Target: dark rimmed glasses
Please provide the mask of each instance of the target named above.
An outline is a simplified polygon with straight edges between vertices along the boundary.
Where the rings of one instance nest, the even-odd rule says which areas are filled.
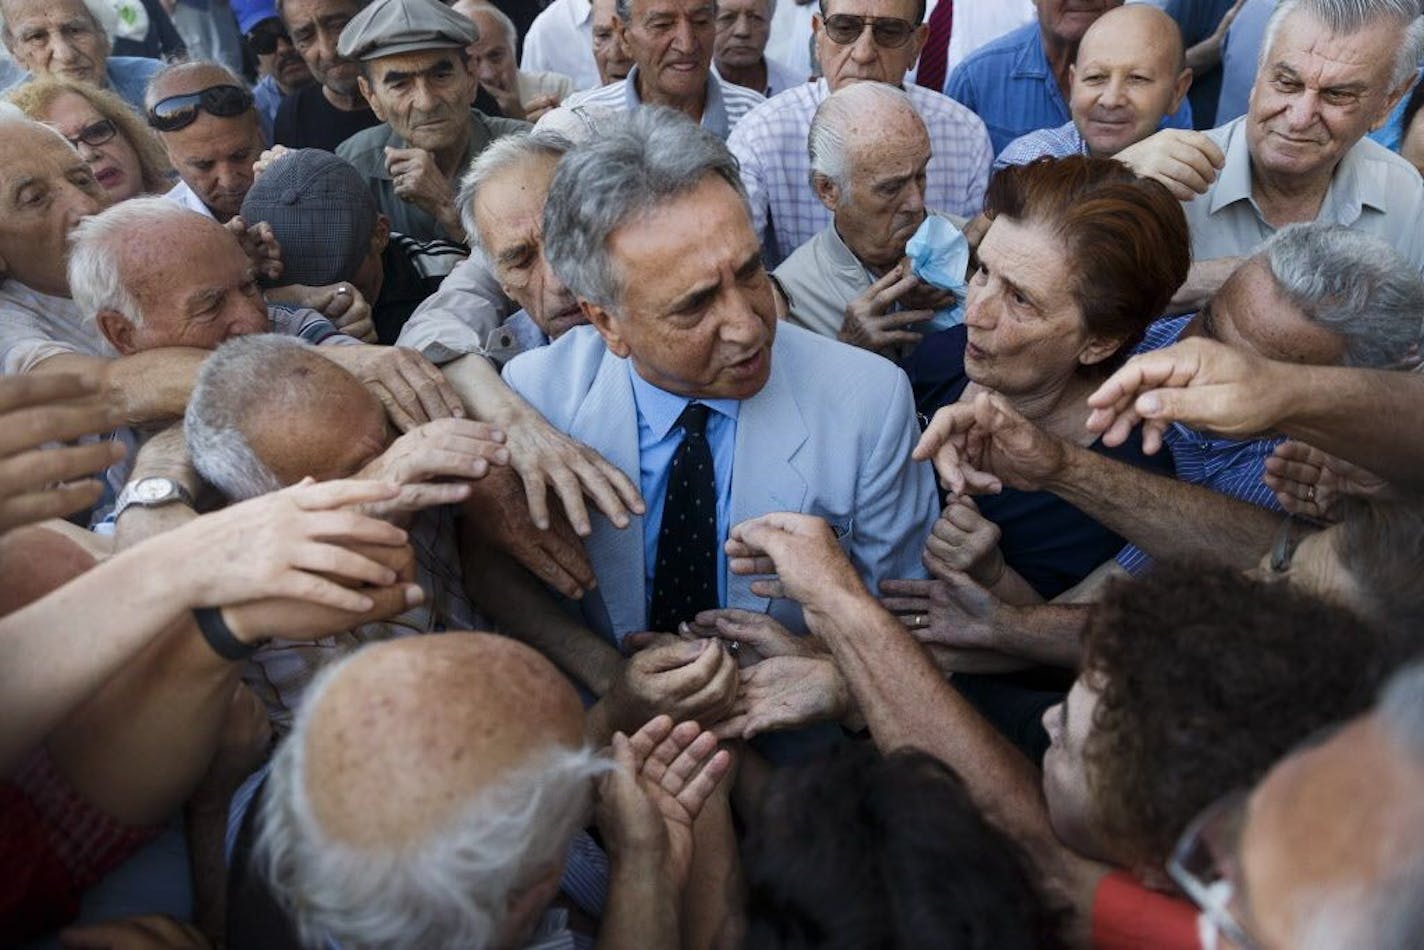
[[[118,130],[114,122],[108,119],[101,119],[82,128],[76,136],[64,136],[69,143],[77,148],[81,143],[96,148],[108,143],[116,137]]]
[[[831,41],[842,46],[853,45],[869,27],[875,45],[884,48],[900,48],[910,41],[916,30],[915,25],[904,19],[887,17],[869,17],[839,13],[825,17],[823,27]]]
[[[253,53],[257,55],[270,55],[275,52],[280,41],[285,40],[291,42],[289,34],[279,19],[271,18],[254,27],[246,36],[248,44]]]
[[[241,87],[229,84],[221,84],[191,93],[170,96],[156,102],[148,111],[147,118],[150,126],[159,132],[171,132],[180,130],[192,124],[202,111],[220,118],[235,117],[253,108],[254,101],[251,93]]]

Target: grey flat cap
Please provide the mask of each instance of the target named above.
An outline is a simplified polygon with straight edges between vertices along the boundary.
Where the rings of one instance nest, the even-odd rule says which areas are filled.
[[[478,30],[469,19],[456,13],[436,0],[376,0],[356,15],[343,29],[338,42],[338,55],[353,60],[369,60],[387,56],[426,50],[463,48],[478,40]]]

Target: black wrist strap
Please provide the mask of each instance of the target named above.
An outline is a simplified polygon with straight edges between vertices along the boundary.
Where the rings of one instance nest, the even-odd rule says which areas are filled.
[[[244,643],[235,636],[222,616],[220,609],[214,608],[196,608],[193,612],[200,631],[204,639],[217,655],[226,660],[239,661],[247,659],[257,651],[258,646]]]

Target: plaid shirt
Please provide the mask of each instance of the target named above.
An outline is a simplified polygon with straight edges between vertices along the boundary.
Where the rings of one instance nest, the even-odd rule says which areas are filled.
[[[1089,155],[1088,147],[1073,122],[1069,121],[1062,126],[1034,131],[1021,136],[1008,144],[998,156],[993,167],[995,171],[1011,165],[1024,165],[1041,157],[1061,158],[1073,155]]]
[[[774,266],[832,222],[830,214],[816,197],[809,184],[810,160],[807,145],[813,112],[829,94],[828,82],[820,78],[774,97],[750,112],[732,133],[727,143],[739,162],[757,234],[764,235],[769,223],[775,242],[767,242],[769,266]],[[993,155],[984,123],[965,107],[935,91],[908,84],[904,90],[928,128],[933,153],[927,171],[926,206],[971,218],[980,213]]]
[[[1163,443],[1172,456],[1177,478],[1272,511],[1282,511],[1273,491],[1264,484],[1265,462],[1284,439],[1280,437],[1242,440],[1220,437],[1188,427],[1180,423],[1172,423],[1163,434]],[[1158,320],[1149,327],[1143,342],[1134,350],[1134,354],[1153,351],[1176,343],[1195,314]],[[1117,563],[1131,574],[1142,574],[1152,566],[1154,559],[1134,545],[1129,545],[1117,554]]]
[[[725,140],[746,114],[767,100],[756,91],[724,81],[714,70],[709,72],[706,98],[700,125]],[[611,112],[634,111],[642,105],[635,86],[639,68],[635,65],[625,79],[572,95],[563,103],[568,108],[593,112],[604,110]]]

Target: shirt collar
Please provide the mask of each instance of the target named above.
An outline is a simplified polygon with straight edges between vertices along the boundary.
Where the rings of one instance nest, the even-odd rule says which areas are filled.
[[[568,0],[575,23],[581,26],[589,21],[591,17],[591,0]]]
[[[644,379],[634,368],[632,359],[626,360],[637,408],[643,422],[658,440],[665,438],[671,431],[686,406],[694,400],[689,397],[672,393],[658,387]],[[697,399],[696,401],[734,421],[738,418],[740,401],[731,399]]]
[[[1380,212],[1387,211],[1388,196],[1382,175],[1372,175],[1364,166],[1365,159],[1362,153],[1368,149],[1367,140],[1363,139],[1348,150],[1335,169],[1322,209],[1329,209],[1329,216],[1340,224],[1353,225],[1359,218],[1366,205]]]
[[[709,69],[704,107],[700,123],[703,128],[713,132],[725,140],[730,133],[721,87],[722,80],[717,75],[714,69]],[[638,67],[634,64],[624,81],[624,98],[628,110],[633,111],[639,108],[642,104],[637,91],[636,79],[639,73]]]
[[[1252,179],[1250,154],[1245,125],[1246,117],[1240,117],[1227,127],[1225,147],[1225,162],[1212,192],[1209,213],[1213,213],[1226,206],[1241,200],[1252,200]]]
[[[1052,78],[1038,23],[1034,22],[1022,28],[1025,35],[1014,63],[1013,75],[1017,77]]]

